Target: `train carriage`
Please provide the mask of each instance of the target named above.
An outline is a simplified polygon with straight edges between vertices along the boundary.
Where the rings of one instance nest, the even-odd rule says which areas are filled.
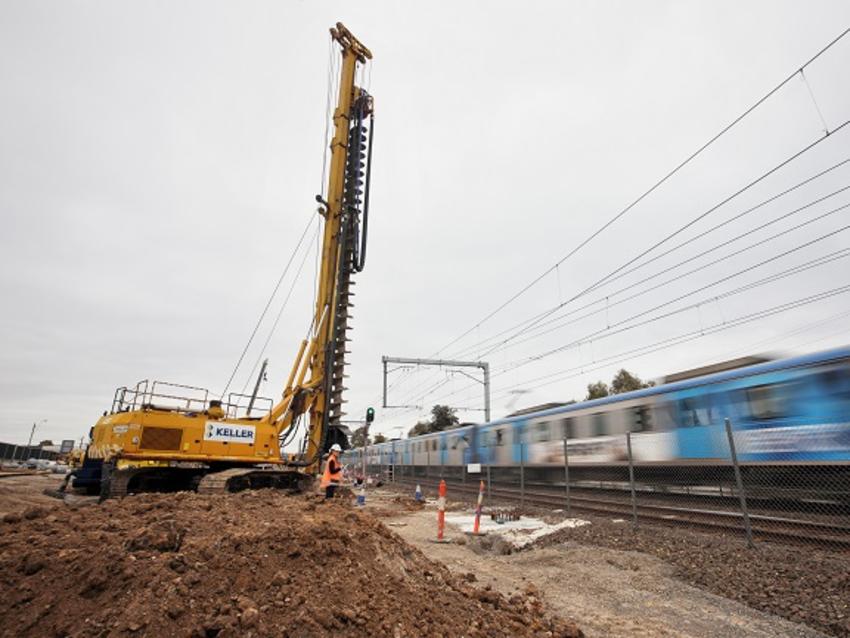
[[[640,390],[485,423],[382,444],[378,455],[382,465],[397,463],[439,466],[446,470],[477,462],[512,475],[521,464],[527,468],[530,476],[542,481],[563,481],[564,439],[570,466],[596,477],[622,476],[616,469],[627,465],[626,433],[630,433],[634,465],[646,468],[643,475],[679,474],[698,484],[718,468],[728,468],[730,455],[724,420],[732,423],[739,460],[764,482],[803,483],[815,484],[821,476],[839,482],[845,495],[850,491],[850,347],[743,367]],[[393,449],[404,447],[405,455],[393,462]]]

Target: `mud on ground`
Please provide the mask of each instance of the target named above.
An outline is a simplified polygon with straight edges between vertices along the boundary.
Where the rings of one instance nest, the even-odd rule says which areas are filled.
[[[57,507],[62,505],[60,501],[43,493],[44,489],[56,490],[61,484],[65,476],[57,474],[32,474],[11,475],[0,478],[0,517],[8,513],[19,513],[34,505],[46,507]]]
[[[535,588],[509,596],[475,586],[426,557],[370,514],[357,511],[345,502],[326,503],[314,497],[293,496],[268,490],[216,496],[192,494],[142,495],[77,509],[32,507],[19,516],[8,514],[0,525],[0,636],[181,636],[225,638],[229,636],[581,636],[581,632],[571,623],[547,617]]]

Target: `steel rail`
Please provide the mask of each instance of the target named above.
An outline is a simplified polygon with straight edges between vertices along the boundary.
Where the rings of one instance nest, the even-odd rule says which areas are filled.
[[[754,535],[761,540],[822,545],[850,550],[850,527],[831,523],[804,521],[789,518],[750,514]],[[650,521],[667,525],[675,525],[699,528],[706,530],[743,533],[742,513],[738,512],[687,508],[656,504],[638,503],[639,520]],[[598,514],[628,518],[631,514],[631,503],[580,496],[570,496],[571,509]],[[525,491],[524,500],[530,504],[563,508],[565,501],[563,496]],[[522,497],[519,488],[492,487],[490,498],[512,501],[520,501]],[[396,476],[394,483],[415,484],[435,489],[438,483],[429,478]],[[478,485],[469,485],[450,479],[446,481],[452,491],[477,495]]]

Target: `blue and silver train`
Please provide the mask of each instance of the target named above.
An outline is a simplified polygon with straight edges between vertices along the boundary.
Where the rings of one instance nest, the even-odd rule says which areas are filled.
[[[630,432],[634,464],[658,468],[728,464],[729,448],[724,422],[731,421],[739,461],[747,466],[828,466],[846,479],[850,469],[850,348],[841,348],[814,354],[766,362],[589,401],[402,440],[394,440],[367,448],[369,466],[401,465],[452,468],[475,462],[497,468],[523,465],[527,468],[562,468],[565,459],[564,438],[570,466],[586,467],[622,466],[627,460],[625,433]],[[362,459],[362,450],[349,450],[349,458]]]

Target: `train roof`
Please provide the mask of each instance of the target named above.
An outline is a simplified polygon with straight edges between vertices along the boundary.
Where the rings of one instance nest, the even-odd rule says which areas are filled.
[[[686,389],[711,383],[716,383],[752,375],[772,372],[788,368],[801,367],[842,359],[850,358],[850,347],[842,347],[816,353],[775,360],[675,382],[587,401],[571,404],[514,417],[497,419],[486,424],[491,425],[514,422],[553,415],[567,413],[594,407]]]
[[[815,353],[780,359],[656,386],[649,388],[587,401],[575,403],[512,417],[501,418],[480,425],[492,426],[577,411],[609,404],[692,388],[697,386],[737,379],[748,376],[778,371],[784,369],[808,366],[843,359],[850,359],[850,347],[846,346]],[[411,439],[401,439],[400,441],[408,441],[422,437],[453,433],[470,428],[471,424],[464,424],[456,428],[420,435]],[[374,447],[389,444],[396,440],[378,444]]]

